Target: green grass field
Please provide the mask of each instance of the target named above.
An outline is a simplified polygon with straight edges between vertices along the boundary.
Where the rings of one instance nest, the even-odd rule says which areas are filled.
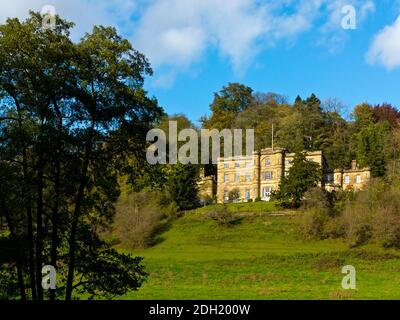
[[[393,250],[385,250],[371,245],[351,250],[344,242],[337,240],[329,240],[317,242],[302,242],[296,235],[296,214],[275,213],[273,204],[250,203],[231,205],[229,210],[242,213],[243,219],[240,224],[229,228],[218,226],[216,222],[204,217],[205,208],[189,212],[172,223],[171,227],[161,235],[157,246],[144,250],[137,250],[133,253],[144,257],[144,263],[149,274],[148,280],[140,290],[122,297],[124,299],[400,299],[400,254]],[[341,268],[348,264],[353,265],[357,272],[357,290],[345,290],[341,288],[342,275]]]

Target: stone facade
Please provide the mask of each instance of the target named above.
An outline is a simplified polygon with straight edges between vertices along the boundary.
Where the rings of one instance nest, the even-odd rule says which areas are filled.
[[[235,189],[239,189],[240,195],[240,200],[251,199],[257,197],[258,171],[258,165],[256,162],[257,158],[256,153],[252,156],[248,157],[235,157],[219,159],[217,165],[217,201],[222,202],[227,201],[229,192]]]
[[[242,202],[252,200],[259,198],[264,201],[269,201],[271,193],[278,189],[282,177],[288,173],[295,155],[294,153],[289,153],[283,148],[269,148],[254,152],[252,156],[235,157],[225,158],[219,158],[217,164],[216,195],[218,203],[229,201],[229,193],[234,190],[239,191],[239,198],[235,201]],[[360,169],[354,160],[351,169],[347,170],[336,170],[331,174],[324,174],[324,178],[320,186],[330,191],[341,189],[347,190],[352,189],[357,191],[364,188],[370,179],[371,173],[369,168]],[[325,163],[322,151],[315,151],[313,152],[306,152],[306,158],[319,164],[325,173]],[[215,189],[213,186],[207,190]]]
[[[200,178],[197,184],[198,186],[198,194],[200,202],[204,204],[207,204],[212,202],[217,190],[216,189],[216,183],[215,176],[205,176],[204,172],[204,168],[201,168],[200,173]]]
[[[279,184],[283,175],[287,174],[289,170],[295,154],[286,152],[284,148],[267,148],[258,152],[254,152],[253,156],[243,157],[220,158],[218,161],[217,198],[217,202],[225,202],[229,200],[229,192],[235,189],[239,191],[239,199],[236,201],[247,201],[253,199],[260,198],[265,201],[269,201],[271,193],[279,188]],[[324,166],[322,152],[319,151],[315,152],[310,152],[306,153],[306,158],[317,163],[322,167]]]
[[[355,160],[352,161],[351,169],[345,170],[335,170],[333,174],[327,175],[326,188],[328,191],[341,190],[350,190],[359,191],[365,188],[369,181],[371,177],[371,172],[370,168],[360,168]]]

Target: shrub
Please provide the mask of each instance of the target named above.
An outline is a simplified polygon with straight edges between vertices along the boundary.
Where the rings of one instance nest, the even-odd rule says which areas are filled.
[[[298,230],[301,236],[306,239],[311,240],[319,240],[323,239],[327,237],[325,230],[325,226],[329,220],[329,216],[327,211],[316,208],[308,209],[301,218]]]
[[[234,202],[240,199],[240,190],[237,188],[235,188],[230,191],[229,190],[228,196],[229,200]]]
[[[337,255],[333,253],[328,253],[330,254],[322,254],[316,261],[313,265],[318,271],[322,271],[332,269],[337,269],[344,265],[345,261],[344,257]]]
[[[221,205],[217,205],[211,210],[205,213],[206,217],[213,220],[217,222],[217,224],[221,226],[230,227],[239,223],[241,219],[236,215],[230,212],[225,204]]]
[[[341,190],[333,192],[333,210],[334,214],[339,214],[343,212],[346,207],[349,203],[350,202],[355,200],[356,194],[353,190]]]
[[[380,198],[381,203],[379,205],[376,215],[374,225],[374,237],[377,241],[381,242],[384,247],[393,247],[400,248],[400,193],[399,189],[395,188],[391,188],[385,191]]]
[[[354,201],[349,202],[342,216],[339,220],[343,225],[346,237],[353,246],[363,244],[371,240],[379,243],[386,247],[395,247],[400,248],[400,189],[389,185],[378,178],[370,182],[368,189],[359,193]]]
[[[155,238],[162,226],[165,222],[177,215],[177,206],[173,203],[168,204],[164,203],[165,199],[160,195],[154,192],[142,192],[138,193],[132,193],[120,199],[116,205],[116,214],[112,230],[113,236],[117,237],[124,248],[145,248],[154,244]]]
[[[398,160],[393,160],[388,163],[386,171],[386,178],[388,182],[392,185],[397,187],[400,188],[400,159],[396,159]],[[398,131],[398,136],[399,142],[400,144],[400,128]]]
[[[306,193],[303,201],[302,208],[306,210],[299,223],[299,231],[302,236],[307,239],[318,239],[343,237],[347,240],[351,247],[357,246],[372,242],[380,243],[383,247],[393,247],[400,248],[400,189],[395,185],[391,185],[381,179],[373,179],[366,190],[357,193],[353,192],[338,192],[334,194],[335,204],[332,206],[321,190],[311,189]]]
[[[322,189],[318,187],[314,187],[306,191],[304,197],[302,201],[301,208],[306,210],[315,208],[319,208],[319,209],[328,211],[331,207],[331,205],[329,193]]]
[[[327,238],[333,230],[327,229],[327,227],[330,221],[331,205],[329,196],[327,192],[318,187],[314,187],[306,191],[300,207],[305,211],[305,212],[300,221],[299,228],[298,230],[303,238],[311,240],[317,240]],[[330,224],[328,228],[333,228]]]
[[[327,238],[341,238],[345,237],[346,232],[344,227],[340,220],[336,218],[332,218],[330,215],[330,217],[326,222],[324,226],[324,233]]]
[[[164,205],[164,206],[160,204],[162,208],[162,210],[164,214],[165,218],[170,219],[176,218],[178,214],[179,210],[179,209],[176,203],[174,202]]]
[[[352,247],[360,245],[365,243],[372,238],[372,225],[373,221],[371,215],[371,210],[365,207],[365,203],[361,201],[354,201],[347,206],[343,214],[336,222],[343,226],[345,236]]]

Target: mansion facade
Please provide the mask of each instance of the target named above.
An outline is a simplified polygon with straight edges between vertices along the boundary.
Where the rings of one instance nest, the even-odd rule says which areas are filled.
[[[234,190],[239,191],[239,199],[236,201],[247,201],[259,198],[264,201],[269,201],[273,191],[278,190],[280,182],[283,176],[287,175],[292,164],[295,154],[287,152],[287,150],[282,148],[269,148],[254,152],[252,156],[248,156],[224,158],[219,158],[217,165],[217,178],[211,177],[202,177],[201,180],[204,186],[204,179],[208,179],[208,193],[216,196],[218,203],[228,202],[230,192]],[[371,178],[371,172],[369,168],[359,168],[355,160],[352,163],[351,169],[347,170],[336,170],[330,173],[325,170],[326,166],[322,151],[306,152],[307,160],[312,161],[320,165],[324,173],[324,179],[319,186],[329,191],[341,189],[347,190],[352,189],[357,191],[363,189]],[[213,180],[216,185],[213,185]]]

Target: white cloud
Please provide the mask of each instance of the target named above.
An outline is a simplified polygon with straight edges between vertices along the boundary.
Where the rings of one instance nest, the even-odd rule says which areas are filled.
[[[326,15],[325,21],[319,30],[321,36],[318,43],[323,46],[328,48],[332,52],[336,52],[342,50],[346,42],[351,35],[351,31],[343,29],[342,24],[342,20],[344,16],[341,9],[349,5],[354,7],[356,11],[356,29],[359,29],[368,17],[375,12],[376,8],[374,1],[370,0],[334,0],[330,1],[325,1],[325,11],[322,13]]]
[[[176,72],[172,71],[174,70],[169,70],[169,71],[162,73],[158,74],[155,79],[152,83],[153,87],[163,89],[167,89],[171,88],[175,81],[176,77]]]
[[[375,13],[376,9],[376,7],[375,3],[371,0],[367,1],[365,1],[365,2],[361,7],[360,14],[359,16],[362,23],[366,18],[367,18],[369,14]]]
[[[160,66],[173,68],[176,73],[178,69],[185,71],[201,60],[209,49],[218,52],[222,57],[226,57],[237,73],[242,74],[253,62],[255,57],[261,50],[274,45],[279,41],[294,42],[299,35],[314,29],[316,33],[315,40],[333,51],[337,51],[342,48],[349,36],[349,31],[342,28],[342,8],[346,5],[353,5],[357,12],[357,24],[361,25],[375,10],[375,3],[371,0],[272,0],[265,1],[251,0],[151,0],[137,24],[137,32],[132,35],[136,45],[149,57],[151,62],[156,68]]]
[[[344,16],[342,12],[342,8],[346,6],[353,6],[356,11],[356,23],[358,27],[361,24],[367,19],[369,15],[375,12],[376,8],[374,1],[370,0],[335,0],[333,1],[328,1],[326,4],[326,12],[328,16],[327,20],[322,29],[326,31],[332,31],[341,29],[343,30],[341,22]]]
[[[282,11],[291,7],[295,8],[294,12],[290,14],[276,14],[272,13],[269,18],[272,24],[271,28],[273,31],[274,37],[278,39],[294,37],[302,33],[311,29],[314,21],[316,18],[323,2],[322,0],[310,0],[308,1],[291,1],[283,2],[283,6],[279,9]]]
[[[215,52],[228,61],[238,74],[245,72],[260,51],[281,41],[292,43],[302,34],[311,30],[317,31],[316,38],[320,37],[331,45],[332,42],[343,43],[346,35],[340,27],[341,7],[346,4],[354,4],[359,12],[359,20],[363,20],[375,7],[373,0],[216,0],[19,0],[11,1],[7,4],[2,4],[0,15],[0,23],[10,16],[26,17],[29,9],[40,11],[45,4],[53,5],[61,16],[76,23],[76,27],[71,34],[75,40],[91,29],[94,24],[112,25],[132,41],[134,47],[142,51],[149,59],[156,72],[155,85],[169,87],[180,72],[192,72],[195,65],[202,61],[208,53]]]
[[[382,30],[375,36],[371,46],[366,56],[367,61],[371,64],[377,64],[382,65],[389,70],[393,69],[400,66],[400,15],[393,25],[387,26]]]
[[[138,23],[136,32],[133,36],[134,42],[150,59],[151,63],[156,67],[161,66],[167,66],[184,70],[200,61],[207,49],[215,50],[223,57],[228,59],[236,72],[241,73],[245,71],[262,48],[282,39],[292,39],[311,28],[313,20],[317,14],[323,0],[286,0],[261,2],[256,0],[153,0],[145,10]],[[285,13],[287,9],[293,7],[292,13]]]
[[[36,11],[40,12],[44,5],[51,5],[55,7],[57,13],[63,18],[74,22],[76,25],[72,32],[72,36],[76,41],[86,32],[90,32],[95,24],[109,25],[118,26],[122,32],[127,32],[133,29],[133,24],[130,19],[136,8],[136,0],[13,0],[2,0],[0,14],[0,23],[3,23],[9,17],[16,17],[23,19],[27,17],[30,10]],[[9,3],[4,3],[6,1]]]
[[[200,60],[207,48],[213,47],[218,49],[221,54],[228,57],[236,69],[240,69],[252,55],[252,46],[257,38],[263,34],[264,22],[263,9],[255,5],[254,0],[204,0],[200,1],[194,0],[155,0],[150,4],[138,22],[137,30],[133,38],[140,49],[148,55],[153,65],[157,66],[164,65],[185,68]]]

